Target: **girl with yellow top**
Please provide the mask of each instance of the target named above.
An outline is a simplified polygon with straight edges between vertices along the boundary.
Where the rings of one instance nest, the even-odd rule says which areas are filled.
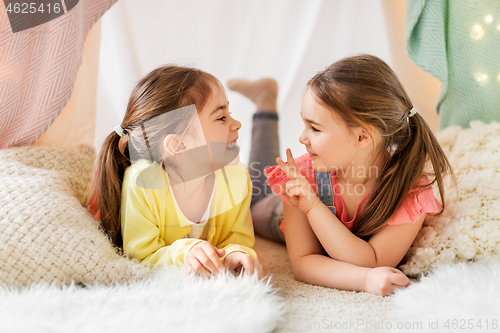
[[[251,182],[245,167],[239,160],[236,143],[241,124],[231,117],[225,92],[220,82],[213,76],[198,69],[175,66],[164,66],[154,70],[139,82],[131,95],[123,121],[106,139],[98,156],[97,175],[94,192],[97,201],[93,211],[100,214],[102,226],[114,244],[123,248],[124,252],[152,268],[167,265],[185,266],[188,271],[204,275],[215,274],[225,270],[242,268],[245,272],[261,274],[262,268],[253,249],[254,235],[250,210],[252,191]]]

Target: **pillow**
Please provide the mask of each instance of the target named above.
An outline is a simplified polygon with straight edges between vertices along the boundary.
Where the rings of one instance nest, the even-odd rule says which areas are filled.
[[[438,133],[438,139],[447,155],[454,170],[457,183],[455,187],[451,180],[451,176],[446,178],[445,209],[441,215],[426,217],[423,226],[405,257],[406,262],[399,267],[406,275],[415,276],[426,273],[436,264],[496,259],[500,257],[500,123],[485,124],[478,121],[470,122],[471,128],[463,129],[456,127],[450,127]]]
[[[2,149],[0,153],[0,283],[17,287],[23,287],[39,281],[60,284],[98,282],[102,283],[123,282],[145,277],[150,271],[138,263],[120,256],[100,228],[98,223],[82,205],[90,185],[95,152],[91,146],[79,146],[74,148],[29,147]]]

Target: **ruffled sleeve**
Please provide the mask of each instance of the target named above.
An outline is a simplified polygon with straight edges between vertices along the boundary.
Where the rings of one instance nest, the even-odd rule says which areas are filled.
[[[396,225],[408,223],[413,223],[417,221],[420,215],[426,213],[429,215],[434,215],[440,212],[442,209],[441,205],[434,195],[432,189],[426,189],[422,191],[422,189],[416,189],[411,191],[407,198],[404,202],[402,206],[390,220],[389,219],[388,225]],[[428,183],[428,178],[424,175],[419,183]]]
[[[281,198],[285,202],[290,205],[292,205],[282,194],[286,184],[290,179],[280,167],[276,165],[266,169],[265,171],[267,178],[267,182],[270,186],[274,194]],[[307,153],[295,159],[294,160],[299,169],[299,171],[303,176],[307,178],[311,185],[315,185],[314,169],[312,167],[311,157]]]

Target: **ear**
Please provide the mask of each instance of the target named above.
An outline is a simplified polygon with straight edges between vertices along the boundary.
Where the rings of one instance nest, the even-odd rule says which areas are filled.
[[[177,135],[173,134],[168,134],[165,138],[163,142],[163,145],[166,151],[171,155],[175,155],[180,153],[184,151],[186,151],[187,147],[182,143]]]
[[[367,147],[369,145],[373,143],[373,139],[372,134],[369,133],[365,128],[361,127],[360,126],[356,132],[356,134],[358,147],[359,149],[363,149]],[[370,132],[374,133],[372,126],[369,126]]]

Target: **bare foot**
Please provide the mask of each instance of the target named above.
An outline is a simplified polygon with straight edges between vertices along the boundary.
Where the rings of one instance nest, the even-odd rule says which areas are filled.
[[[245,79],[233,79],[227,82],[228,88],[241,94],[251,100],[257,106],[257,112],[262,111],[277,111],[277,104],[278,86],[275,80],[271,78],[263,78],[263,79],[252,81]]]

